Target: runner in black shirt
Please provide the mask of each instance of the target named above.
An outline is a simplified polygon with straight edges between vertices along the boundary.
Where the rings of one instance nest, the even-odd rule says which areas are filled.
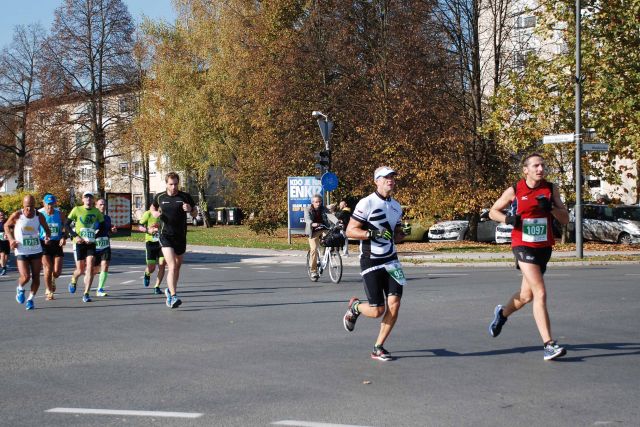
[[[190,211],[193,217],[197,214],[195,203],[189,194],[178,190],[179,176],[176,172],[169,172],[165,178],[167,191],[157,194],[150,208],[153,216],[160,219],[159,228],[157,223],[153,227],[159,231],[159,239],[162,249],[163,256],[167,264],[168,270],[167,274],[166,305],[171,308],[176,308],[180,306],[181,302],[176,293],[180,270],[186,248],[186,236],[187,232],[186,213]],[[156,232],[153,228],[150,232]]]

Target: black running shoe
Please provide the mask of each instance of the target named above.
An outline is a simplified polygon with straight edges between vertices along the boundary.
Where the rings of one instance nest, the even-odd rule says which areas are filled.
[[[503,316],[503,305],[497,305],[494,311],[494,318],[489,327],[489,332],[492,337],[497,337],[501,332],[503,326],[506,322],[508,320],[507,317]]]
[[[343,324],[345,329],[350,332],[354,330],[355,324],[358,317],[360,313],[356,312],[353,307],[355,303],[359,302],[359,298],[353,297],[349,300],[348,309],[343,318]]]
[[[547,343],[544,347],[544,361],[552,360],[556,358],[564,356],[566,353],[566,349],[558,345],[555,341],[552,341]]]
[[[388,361],[393,360],[393,359],[388,351],[381,346],[383,345],[376,345],[373,349],[371,356],[372,359],[383,361]]]

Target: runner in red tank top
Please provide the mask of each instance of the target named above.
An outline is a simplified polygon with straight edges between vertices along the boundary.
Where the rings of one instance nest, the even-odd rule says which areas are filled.
[[[546,303],[546,290],[543,276],[550,258],[554,241],[552,231],[552,222],[554,218],[562,224],[567,224],[569,219],[568,212],[560,197],[558,188],[544,179],[545,165],[542,155],[535,153],[526,157],[523,161],[524,178],[515,185],[507,189],[491,208],[490,215],[491,219],[513,225],[512,238],[512,249],[516,259],[516,267],[521,270],[523,276],[520,291],[514,294],[505,306],[499,305],[494,309],[494,318],[489,329],[491,336],[498,337],[508,317],[528,303],[533,301],[533,314],[544,345],[544,360],[551,360],[566,354],[566,350],[553,340]],[[506,215],[502,211],[510,207]]]

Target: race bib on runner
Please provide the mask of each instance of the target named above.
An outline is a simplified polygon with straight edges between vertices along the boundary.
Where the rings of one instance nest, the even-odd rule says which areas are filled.
[[[547,242],[547,218],[527,218],[522,220],[522,240],[526,242]]]
[[[0,232],[0,241],[1,241],[5,240],[4,236],[4,232]]]
[[[95,243],[95,230],[92,228],[82,228],[78,234],[79,236],[80,237],[86,240],[91,243]]]
[[[58,223],[49,223],[48,226],[50,230],[51,234],[51,238],[55,238],[58,237],[60,229],[60,228]]]
[[[96,249],[101,250],[109,247],[110,245],[110,241],[109,237],[100,237],[96,239]]]
[[[155,232],[157,233],[153,233],[151,239],[152,242],[158,242],[159,240],[159,233]]]
[[[24,237],[22,241],[22,246],[26,249],[31,249],[40,246],[40,242],[39,238],[35,237]]]
[[[384,264],[384,267],[389,274],[398,284],[402,286],[406,285],[407,281],[401,266],[400,261],[395,260],[388,263]]]

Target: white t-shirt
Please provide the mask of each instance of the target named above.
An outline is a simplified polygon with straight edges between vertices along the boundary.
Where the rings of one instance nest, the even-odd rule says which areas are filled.
[[[366,229],[373,230],[389,230],[393,236],[396,225],[401,224],[402,213],[402,209],[399,203],[391,197],[385,198],[375,192],[360,200],[356,206],[352,218],[364,224]],[[360,258],[381,261],[397,258],[396,248],[392,238],[391,240],[381,239],[376,239],[362,240],[360,243]]]

